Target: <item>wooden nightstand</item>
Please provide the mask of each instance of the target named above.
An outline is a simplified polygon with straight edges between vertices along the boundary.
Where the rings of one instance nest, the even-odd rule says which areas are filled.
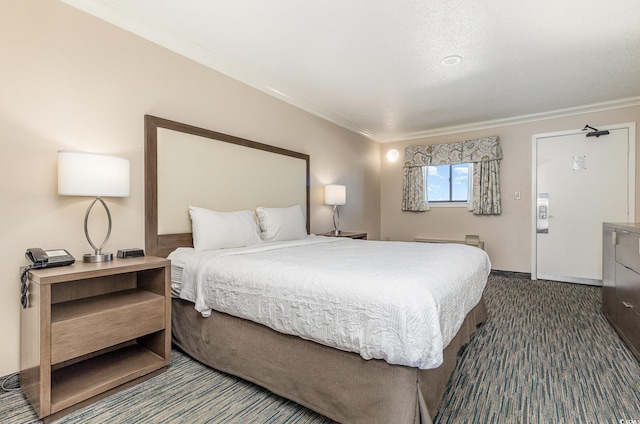
[[[99,263],[77,263],[71,266],[33,270],[29,272],[29,306],[21,311],[21,328],[20,379],[22,390],[39,417],[46,422],[56,419],[92,402],[163,372],[169,364],[171,350],[170,261],[164,258],[142,257]]]
[[[353,239],[361,239],[366,240],[367,238],[367,233],[365,232],[350,232],[342,231],[338,234],[337,234],[333,231],[330,232],[322,234],[323,236],[338,237],[347,237]]]

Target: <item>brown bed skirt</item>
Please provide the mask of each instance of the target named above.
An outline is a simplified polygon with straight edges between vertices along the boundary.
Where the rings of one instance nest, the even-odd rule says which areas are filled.
[[[468,314],[460,330],[444,352],[444,363],[437,369],[425,370],[389,364],[382,360],[365,360],[357,354],[339,350],[293,336],[282,334],[260,324],[213,311],[211,317],[203,318],[194,308],[193,303],[174,298],[172,302],[172,340],[175,345],[195,359],[213,368],[255,383],[271,391],[341,423],[367,423],[428,424],[436,413],[456,364],[459,349],[467,343],[478,325],[487,319],[487,311],[484,299]]]

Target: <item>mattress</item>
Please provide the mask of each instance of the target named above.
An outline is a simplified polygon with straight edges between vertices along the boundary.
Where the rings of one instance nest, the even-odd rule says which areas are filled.
[[[179,298],[182,284],[181,285],[185,257],[181,255],[177,255],[171,262],[171,273],[170,277],[171,285],[171,296]]]
[[[196,308],[204,317],[214,310],[256,322],[283,333],[297,336],[339,349],[357,353],[365,359],[382,359],[389,363],[425,369],[437,368],[442,362],[442,352],[460,328],[465,317],[480,300],[491,268],[489,258],[482,249],[458,244],[431,244],[407,242],[382,242],[310,236],[305,239],[288,242],[266,243],[245,248],[204,251],[181,247],[168,257],[183,269],[179,296],[194,303]]]

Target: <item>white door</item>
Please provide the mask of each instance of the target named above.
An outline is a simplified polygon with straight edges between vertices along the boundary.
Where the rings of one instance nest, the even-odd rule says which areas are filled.
[[[635,123],[602,128],[610,131],[608,135],[586,137],[586,131],[574,131],[534,136],[534,215],[533,219],[534,243],[532,266],[532,278],[600,285],[602,277],[602,222],[624,222],[634,220],[635,165]]]

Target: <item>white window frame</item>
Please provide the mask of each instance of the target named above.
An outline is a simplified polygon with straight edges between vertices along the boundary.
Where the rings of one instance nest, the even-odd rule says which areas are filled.
[[[427,192],[428,188],[428,166],[423,166],[425,200],[426,198],[430,208],[466,208],[471,211],[473,207],[473,163],[467,163],[469,171],[468,186],[468,196],[467,194],[468,202],[452,201],[441,201],[435,202],[429,201]],[[449,164],[442,164],[445,165],[451,165]]]

